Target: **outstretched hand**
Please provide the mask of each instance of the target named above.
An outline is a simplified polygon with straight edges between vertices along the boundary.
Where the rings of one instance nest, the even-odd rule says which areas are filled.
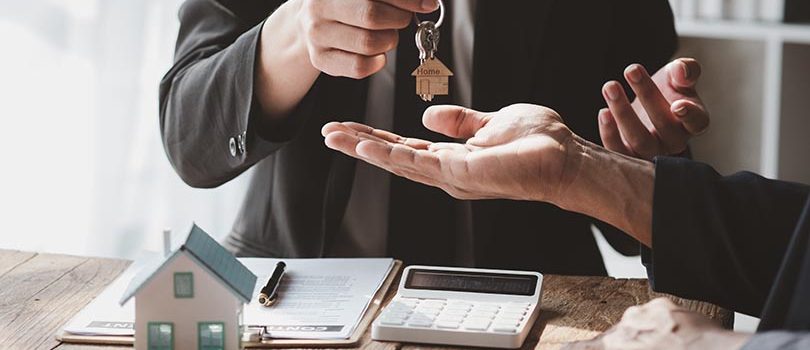
[[[466,139],[465,143],[438,143],[405,137],[357,123],[349,122],[342,123],[334,122],[326,124],[322,130],[327,146],[414,181],[441,188],[458,199],[480,199],[499,198],[550,201],[562,194],[577,171],[576,164],[568,163],[570,153],[578,151],[576,137],[565,125],[556,111],[540,106],[517,103],[493,113],[484,113],[457,106],[433,106],[424,113],[423,122],[428,129],[458,139]]]
[[[609,107],[600,111],[598,116],[601,137],[605,148],[630,156],[649,160],[659,155],[676,155],[686,150],[689,139],[702,133],[708,128],[710,118],[705,106],[695,90],[695,86],[701,74],[700,64],[695,59],[681,58],[671,62],[657,72],[651,77],[642,65],[635,64],[628,67],[624,73],[625,78],[636,95],[636,99],[630,103],[621,84],[615,81],[607,82],[603,88],[603,95]]]
[[[576,342],[567,345],[564,349],[569,350],[654,349],[688,350],[693,349],[740,349],[747,339],[748,335],[722,329],[720,325],[701,315],[683,308],[675,304],[669,298],[657,298],[645,304],[628,308],[624,314],[620,322],[602,334],[591,340]]]

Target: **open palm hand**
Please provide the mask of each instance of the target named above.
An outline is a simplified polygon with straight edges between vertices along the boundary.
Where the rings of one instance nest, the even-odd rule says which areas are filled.
[[[577,164],[567,164],[569,153],[577,151],[574,134],[566,127],[557,113],[545,107],[526,104],[516,104],[492,113],[484,113],[456,106],[433,106],[424,113],[423,122],[428,129],[467,142],[451,143],[434,143],[429,141],[404,137],[356,123],[330,123],[324,126],[323,133],[327,146],[414,181],[441,188],[456,198],[471,199],[505,198],[523,200],[549,200],[561,194],[577,171]]]

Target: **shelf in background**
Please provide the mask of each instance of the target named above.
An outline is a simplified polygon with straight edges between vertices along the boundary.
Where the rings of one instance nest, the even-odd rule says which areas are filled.
[[[810,24],[793,24],[758,22],[749,22],[725,20],[676,20],[676,28],[680,36],[721,39],[760,41],[773,40],[786,43],[806,44],[810,45]]]

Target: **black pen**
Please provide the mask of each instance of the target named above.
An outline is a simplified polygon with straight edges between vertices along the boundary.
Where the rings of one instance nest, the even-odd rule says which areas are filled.
[[[262,288],[258,297],[259,303],[263,305],[268,307],[274,304],[278,297],[278,289],[280,285],[283,276],[285,272],[286,264],[282,261],[278,262],[274,271],[264,287]]]

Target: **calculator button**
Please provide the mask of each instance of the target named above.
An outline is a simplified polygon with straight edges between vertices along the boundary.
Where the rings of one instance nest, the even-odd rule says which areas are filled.
[[[436,319],[437,324],[439,322],[451,322],[460,323],[465,318],[462,316],[451,316],[443,314]]]
[[[508,305],[510,306],[504,306],[501,310],[501,311],[508,312],[520,312],[524,313],[528,310],[524,307],[520,307],[514,306]]]
[[[405,316],[409,315],[413,313],[413,310],[409,309],[386,309],[385,311],[384,309],[384,314],[401,314],[401,315]]]
[[[501,308],[497,305],[487,304],[483,304],[481,305],[477,305],[474,309],[473,311],[485,311],[496,312]]]
[[[431,327],[433,322],[431,320],[427,319],[412,319],[408,321],[408,326],[415,327],[423,327],[428,328],[426,327]]]
[[[436,310],[425,309],[423,310],[416,310],[414,313],[415,316],[424,316],[434,318],[439,315],[440,311]]]
[[[467,308],[456,306],[448,306],[443,310],[447,311],[460,312],[468,312],[472,309],[471,308]]]
[[[412,307],[400,304],[392,304],[388,306],[387,309],[392,310],[396,310],[409,311],[414,309]]]
[[[439,321],[438,322],[437,320],[436,325],[438,328],[449,329],[458,329],[460,326],[460,322]]]
[[[441,314],[446,315],[464,316],[468,313],[466,310],[460,309],[447,309]]]
[[[475,318],[484,318],[490,320],[495,317],[495,312],[489,312],[475,311],[476,310],[472,311],[468,314],[468,317]]]
[[[498,314],[500,316],[517,318],[521,318],[527,313],[520,311],[522,312],[508,311],[504,311],[506,310],[502,311]]]
[[[426,300],[421,300],[420,303],[422,305],[439,306],[441,307],[445,305],[445,301],[443,300],[438,300],[432,299],[434,300],[428,299],[424,299]]]
[[[491,323],[487,320],[475,321],[466,320],[464,323],[464,328],[468,330],[481,331],[486,331]]]
[[[495,323],[497,324],[493,324],[493,331],[497,332],[514,333],[518,330],[516,327],[510,324],[503,324]]]
[[[449,303],[446,307],[448,309],[458,309],[468,311],[472,308],[472,304],[471,303],[459,302],[451,302],[453,303]]]
[[[519,326],[520,322],[512,319],[496,319],[493,324],[496,325],[506,326],[517,327]]]
[[[381,318],[380,323],[384,325],[395,325],[400,326],[404,324],[404,319],[400,318]]]
[[[408,317],[410,315],[406,313],[396,312],[392,312],[388,311],[390,312],[385,312],[383,315],[383,317],[388,318],[400,318],[404,319]]]
[[[511,324],[516,326],[517,327],[520,325],[521,321],[520,319],[504,318],[496,318],[493,323],[504,324]]]
[[[437,315],[435,314],[418,313],[414,313],[411,317],[413,320],[413,318],[420,319],[424,319],[435,320]]]

